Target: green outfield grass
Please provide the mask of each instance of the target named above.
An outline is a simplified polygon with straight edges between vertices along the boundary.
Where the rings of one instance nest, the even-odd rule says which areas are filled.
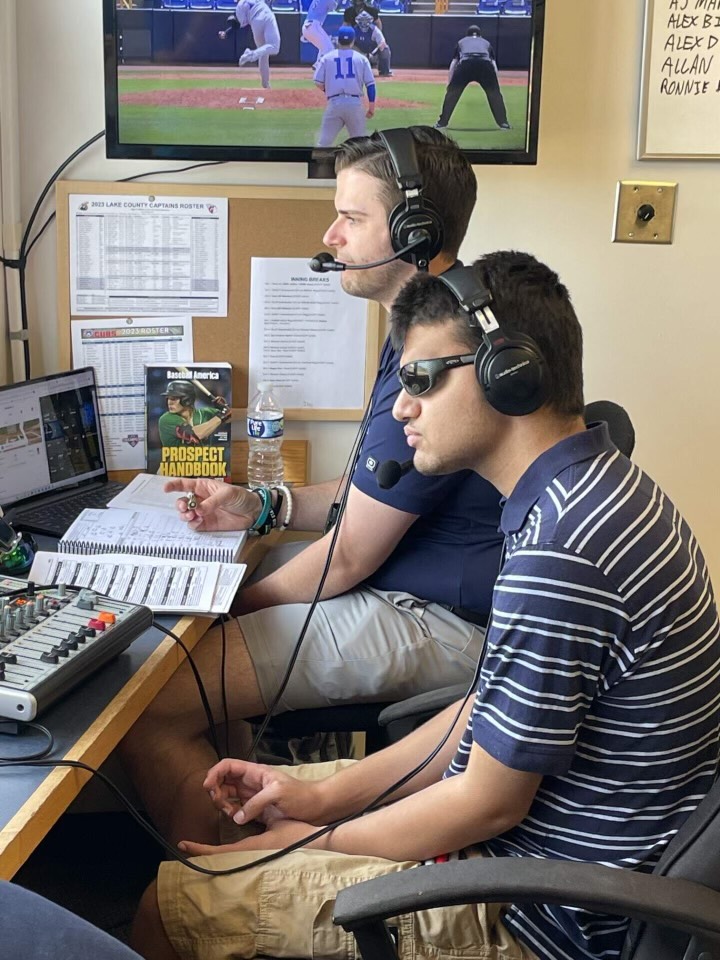
[[[321,94],[309,80],[283,80],[278,70],[271,77],[273,90],[305,90],[317,95],[317,107],[298,109],[243,109],[241,104],[231,108],[180,107],[120,104],[120,140],[125,143],[295,146],[305,147],[313,145],[320,126],[324,105]],[[527,87],[520,85],[503,86],[503,93],[512,130],[496,129],[483,91],[476,84],[467,88],[455,110],[447,131],[462,147],[480,149],[518,149],[524,145]],[[441,83],[396,81],[391,79],[377,82],[376,87],[378,92],[375,117],[368,122],[368,131],[412,124],[433,124],[438,118],[445,88]],[[235,90],[239,99],[252,87],[252,97],[259,92],[252,84],[260,82],[245,70],[235,79],[209,78],[197,79],[122,79],[119,93],[175,89],[180,90]],[[383,108],[383,97],[411,102],[418,105],[406,108]]]

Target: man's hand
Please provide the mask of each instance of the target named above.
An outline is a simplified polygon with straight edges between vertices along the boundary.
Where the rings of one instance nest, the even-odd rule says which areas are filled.
[[[280,819],[303,821],[310,824],[323,822],[323,813],[321,809],[322,781],[302,781],[281,771],[276,767],[227,758],[210,769],[203,784],[216,807],[239,824],[257,820],[266,824],[271,824]]]
[[[375,110],[374,105],[370,105],[367,110],[366,113],[366,118],[369,119],[373,117],[375,112]]]
[[[243,839],[234,843],[219,845],[208,845],[183,840],[178,845],[181,851],[190,856],[201,856],[219,853],[242,852],[282,849],[308,837],[317,831],[318,827],[311,824],[293,820],[279,820],[274,822],[261,834]],[[305,845],[305,849],[325,849],[327,835]]]
[[[227,33],[227,32],[223,30],[218,31],[218,37],[222,40],[226,39]]]
[[[243,487],[235,486],[219,480],[209,479],[185,479],[177,478],[166,482],[163,488],[165,492],[176,492],[191,493],[195,494],[196,506],[190,509],[184,496],[176,501],[176,506],[182,520],[186,521],[194,529],[205,531],[227,531],[248,529],[259,516],[261,506],[259,496]]]

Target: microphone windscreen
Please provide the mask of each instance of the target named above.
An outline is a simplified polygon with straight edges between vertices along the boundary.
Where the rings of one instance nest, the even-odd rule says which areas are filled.
[[[335,264],[335,259],[329,252],[320,252],[309,261],[309,266],[312,271],[317,272],[326,272],[333,269],[329,264]]]
[[[410,458],[402,463],[392,460],[384,461],[379,465],[376,477],[378,485],[381,489],[389,489],[396,485],[401,478],[413,467],[413,458]]]
[[[611,401],[596,401],[585,405],[584,418],[586,424],[598,421],[607,421],[610,438],[617,448],[627,457],[631,456],[635,443],[635,433],[632,422],[626,410],[621,406]]]
[[[379,465],[376,477],[378,486],[382,489],[389,489],[395,486],[402,477],[402,468],[399,462],[392,460],[388,460],[383,462]]]

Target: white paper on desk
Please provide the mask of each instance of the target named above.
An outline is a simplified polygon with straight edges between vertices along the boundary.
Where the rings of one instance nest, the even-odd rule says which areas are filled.
[[[176,505],[178,497],[178,492],[164,492],[164,485],[168,482],[168,478],[160,475],[140,473],[112,499],[107,504],[108,509],[112,507],[123,509],[155,510],[173,514],[177,514]]]
[[[246,564],[196,563],[188,561],[170,561],[124,554],[109,554],[88,559],[69,554],[42,552],[36,554],[29,576],[35,583],[46,585],[62,583],[92,589],[115,600],[144,605],[157,613],[202,614],[216,615],[228,612],[246,569]]]
[[[259,381],[271,381],[283,408],[358,409],[365,405],[364,393],[367,317],[367,301],[346,294],[341,286],[339,273],[318,274],[311,271],[306,260],[290,258],[251,258],[251,275],[249,362],[250,395],[254,393]]]
[[[91,195],[71,194],[69,198],[71,314],[94,316],[180,314],[227,317],[228,257],[228,198],[139,195]]]
[[[88,366],[94,367],[98,386],[98,403],[107,462],[109,470],[144,469],[146,465],[145,446],[145,363],[192,362],[193,356],[192,319],[189,315],[140,319],[135,317],[107,320],[72,320],[71,325],[73,368]]]

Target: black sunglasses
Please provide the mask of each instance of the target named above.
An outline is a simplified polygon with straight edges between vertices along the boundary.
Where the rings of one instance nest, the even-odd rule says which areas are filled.
[[[398,378],[402,386],[409,395],[416,397],[425,394],[433,388],[441,374],[447,370],[475,363],[475,353],[470,354],[456,355],[439,358],[412,361],[402,366],[398,372]]]

